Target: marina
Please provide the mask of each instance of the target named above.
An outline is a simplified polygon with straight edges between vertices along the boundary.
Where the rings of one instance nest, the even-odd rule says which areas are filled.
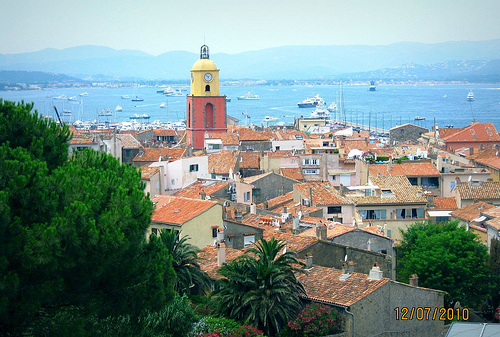
[[[239,119],[241,125],[256,124],[260,126],[267,115],[278,119],[269,122],[269,125],[292,125],[295,118],[310,116],[312,110],[300,108],[296,104],[302,99],[319,95],[331,109],[330,114],[331,120],[387,130],[396,125],[411,123],[430,129],[435,121],[440,128],[451,125],[457,128],[469,125],[473,120],[493,123],[500,130],[500,86],[492,84],[394,85],[378,84],[375,92],[369,92],[370,84],[358,85],[349,85],[343,84],[342,104],[339,100],[340,90],[339,85],[249,86],[221,86],[221,94],[230,97],[238,97],[243,92],[250,92],[259,96],[260,100],[234,100],[226,103],[228,115]],[[0,97],[6,100],[32,102],[39,113],[57,119],[53,106],[57,107],[60,112],[67,110],[73,113],[61,117],[68,123],[78,121],[91,121],[105,118],[111,122],[128,122],[130,116],[145,114],[150,115],[150,121],[159,121],[165,123],[172,123],[185,120],[186,112],[186,93],[182,96],[167,96],[157,92],[158,87],[138,87],[134,96],[128,95],[133,90],[129,87],[103,88],[64,88],[47,90],[1,91]],[[115,111],[118,106],[123,109],[109,116],[98,116],[97,111],[108,110]],[[466,97],[470,91],[474,92],[474,101],[468,101]],[[137,96],[144,100],[139,102],[132,102],[131,97]],[[60,98],[77,96],[77,102]],[[81,96],[84,91],[87,95]]]

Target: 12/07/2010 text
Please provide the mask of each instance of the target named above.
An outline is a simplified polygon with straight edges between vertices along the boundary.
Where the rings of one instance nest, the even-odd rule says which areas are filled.
[[[442,308],[434,307],[436,308],[426,307],[397,307],[393,310],[396,312],[396,320],[437,320],[446,321],[460,320],[467,321],[469,318],[469,308],[448,308],[440,307]]]

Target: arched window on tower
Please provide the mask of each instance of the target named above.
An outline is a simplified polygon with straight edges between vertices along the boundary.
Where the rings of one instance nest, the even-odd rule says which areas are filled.
[[[205,126],[207,129],[211,128],[215,128],[215,122],[214,107],[212,103],[207,103],[205,107]]]
[[[210,85],[206,85],[205,88],[205,92],[210,92]]]

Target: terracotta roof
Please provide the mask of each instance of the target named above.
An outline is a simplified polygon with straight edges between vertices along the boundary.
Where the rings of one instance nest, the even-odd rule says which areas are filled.
[[[458,209],[455,199],[452,197],[435,197],[434,200],[434,210],[454,210]]]
[[[207,132],[205,138],[214,139],[221,139],[223,145],[227,146],[228,145],[239,145],[239,142],[238,135],[234,133],[216,132]]]
[[[390,128],[390,131],[399,129],[403,127],[407,127],[409,126],[420,129],[427,132],[430,131],[426,128],[409,123],[405,123],[407,124],[400,125]]]
[[[267,201],[268,209],[271,210],[284,205],[289,202],[293,201],[293,191],[290,191],[290,192]],[[260,204],[256,206],[260,207],[258,208],[263,208],[263,203]]]
[[[204,191],[208,197],[209,196],[216,192],[220,191],[222,189],[226,188],[228,184],[227,182],[219,182],[211,181],[205,182],[199,181],[181,190],[175,194],[175,196],[188,198],[199,199],[200,197],[200,192]]]
[[[305,198],[309,198],[309,192],[311,189],[312,195],[312,204],[317,205],[343,205],[354,204],[347,197],[341,196],[339,192],[330,184],[326,182],[313,181],[296,184],[294,185],[294,189],[297,189]]]
[[[278,230],[277,231],[277,227],[270,226],[266,226],[264,231],[263,236],[267,241],[272,237],[276,238],[276,239],[287,243],[287,249],[290,249],[295,252],[299,252],[317,241],[315,238],[309,237],[302,237],[294,234],[288,233],[284,233]]]
[[[162,161],[169,161],[169,162],[177,160],[183,157],[184,153],[185,153],[185,149],[160,148],[144,148],[144,152],[137,154],[133,161],[136,162],[153,162],[157,161],[161,158]]]
[[[156,174],[160,171],[160,167],[152,167],[148,166],[151,164],[146,164],[140,167],[141,171],[141,179],[148,180],[149,180]]]
[[[460,195],[461,200],[475,200],[473,199],[481,200],[496,199],[500,199],[500,182],[490,182],[482,182],[478,184],[461,183],[461,184],[455,187]]]
[[[456,210],[452,212],[451,213],[452,216],[466,221],[470,221],[479,217],[480,217],[481,213],[489,210],[495,208],[495,206],[494,205],[483,202],[479,202],[475,203],[462,208]]]
[[[375,204],[379,205],[390,204],[424,203],[427,203],[427,199],[424,195],[423,191],[421,187],[411,185],[406,176],[375,176],[370,178],[370,180],[374,186],[378,186],[382,190],[389,190],[391,194],[385,194],[381,192],[380,196],[362,196],[350,195],[357,205],[370,205]]]
[[[272,136],[269,135],[261,132],[255,131],[245,127],[241,127],[237,129],[240,141],[270,141],[272,137]]]
[[[283,130],[284,129],[279,129],[274,132],[274,138],[277,140],[297,140],[296,136],[302,136],[302,140],[308,138],[308,136],[305,132],[293,129],[289,129]]]
[[[439,136],[442,140],[443,139],[450,137],[450,136],[462,131],[465,128],[439,128]]]
[[[500,158],[497,154],[496,156],[497,151],[495,149],[494,153],[490,153],[490,155],[488,156],[482,156],[475,159],[474,160],[476,163],[489,167],[497,169],[500,169]]]
[[[280,173],[284,176],[288,178],[293,179],[299,181],[303,181],[305,180],[301,170],[299,167],[292,167],[290,168],[280,168]]]
[[[177,134],[176,130],[172,129],[153,129],[153,134],[156,136],[177,136]]]
[[[485,223],[490,226],[497,229],[498,230],[500,230],[500,210],[499,206],[494,208],[490,208],[481,212],[483,214],[487,216],[493,218],[488,220]]]
[[[326,225],[327,227],[327,238],[330,239],[346,233],[352,231],[356,230],[356,227],[342,224],[329,224],[331,225]],[[316,237],[316,227],[312,227],[298,234],[299,236]]]
[[[403,175],[411,177],[434,176],[440,176],[440,173],[437,169],[432,163],[426,162],[413,162],[415,163],[392,164],[392,167],[390,171],[388,171],[388,164],[374,164],[369,166],[369,172],[370,176],[374,176],[380,174],[387,176],[391,175],[396,176],[401,176]]]
[[[197,199],[192,199],[173,196],[161,195],[151,199],[156,206],[152,216],[152,221],[162,223],[181,225],[186,222],[198,216],[217,204],[216,202],[212,201]]]
[[[462,129],[461,130],[443,138],[443,134],[441,137],[445,142],[470,142],[493,141],[500,141],[500,136],[499,136],[493,123],[481,123],[477,122],[471,124],[471,125]]]
[[[98,143],[94,141],[90,138],[72,138],[69,142],[70,145],[89,145],[96,144]]]
[[[129,134],[117,134],[116,137],[120,139],[122,143],[122,147],[126,149],[137,148],[141,148],[141,144],[140,143],[133,135]]]
[[[297,156],[296,152],[289,150],[279,150],[275,151],[265,151],[264,154],[265,156],[272,157],[298,157],[298,154]]]
[[[208,274],[210,278],[214,279],[218,279],[222,278],[218,273],[219,268],[217,261],[217,248],[214,246],[207,246],[202,248],[198,255],[201,260],[198,261],[200,268]],[[226,247],[225,250],[226,261],[229,262],[240,256],[244,254],[244,250],[239,250]]]
[[[368,275],[354,272],[350,274],[351,276],[345,280],[338,279],[342,276],[342,271],[337,269],[315,266],[312,269],[308,270],[308,274],[296,274],[297,280],[302,283],[306,291],[306,298],[310,299],[342,306],[348,307],[359,301],[384,285],[389,282],[389,279],[384,277],[380,280],[369,280]]]
[[[231,169],[234,174],[239,155],[237,151],[221,150],[220,152],[211,154],[208,157],[208,170],[209,174],[213,173],[220,174],[228,174]]]
[[[255,169],[259,170],[260,168],[260,160],[261,156],[260,152],[240,152],[241,161],[239,166],[240,168]]]

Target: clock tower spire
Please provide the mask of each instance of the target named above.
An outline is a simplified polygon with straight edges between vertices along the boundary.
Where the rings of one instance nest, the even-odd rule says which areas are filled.
[[[226,103],[225,96],[220,96],[219,74],[219,70],[216,65],[209,57],[209,49],[207,45],[203,45],[200,49],[200,59],[195,62],[191,70],[191,92],[187,99],[187,108],[186,129],[187,145],[191,146],[195,149],[202,149],[204,145],[204,139],[206,131],[215,132],[227,132]]]

